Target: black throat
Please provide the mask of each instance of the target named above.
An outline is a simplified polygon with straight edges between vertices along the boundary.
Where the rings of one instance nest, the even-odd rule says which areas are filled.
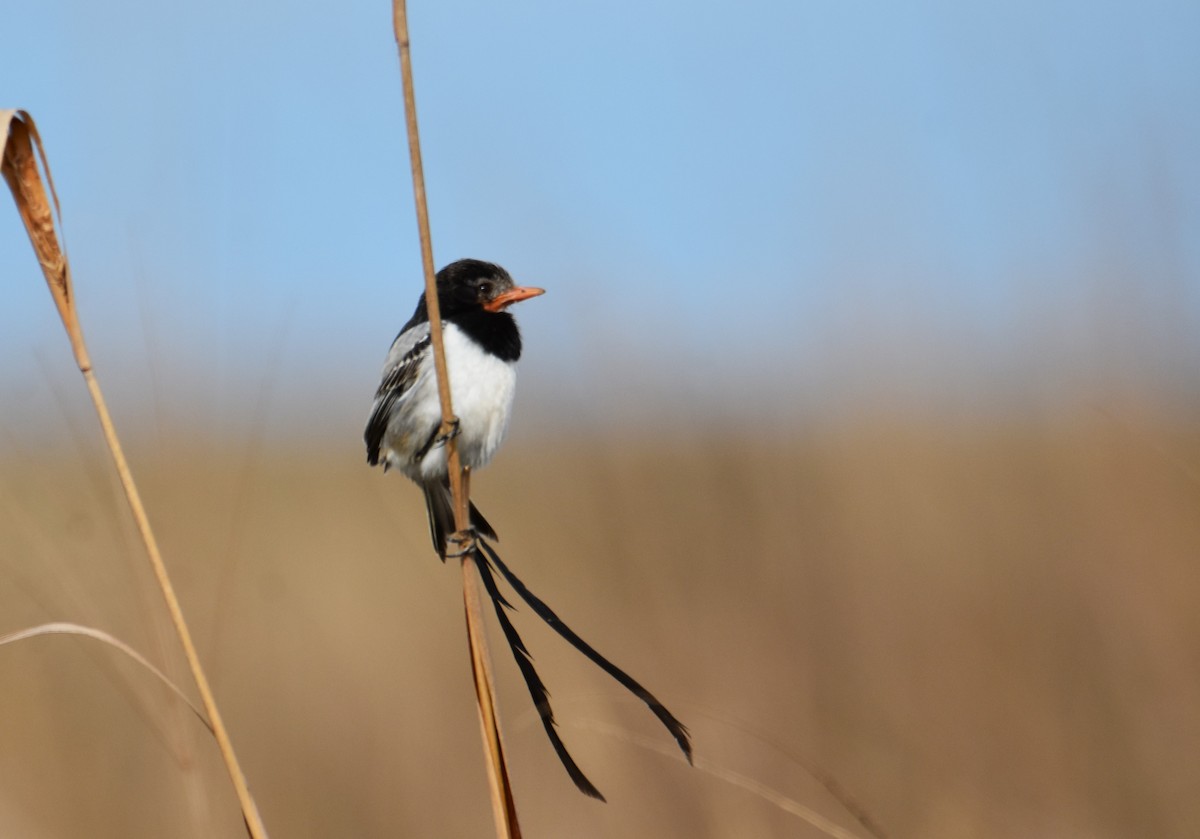
[[[450,301],[440,300],[443,321],[452,322],[465,334],[486,351],[507,362],[516,362],[520,357],[522,346],[520,333],[514,318],[509,312],[489,312],[480,307],[461,308]],[[429,321],[425,298],[423,294],[413,315],[401,331]]]
[[[513,316],[507,312],[489,312],[480,308],[451,314],[446,319],[454,324],[465,334],[486,351],[506,362],[516,362],[520,357],[522,346],[519,330]]]

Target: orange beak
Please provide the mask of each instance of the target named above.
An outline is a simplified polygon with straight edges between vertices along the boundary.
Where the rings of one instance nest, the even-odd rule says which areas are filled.
[[[544,289],[532,287],[518,287],[510,289],[484,304],[483,308],[490,312],[498,312],[510,305],[520,301],[541,295],[545,293]]]

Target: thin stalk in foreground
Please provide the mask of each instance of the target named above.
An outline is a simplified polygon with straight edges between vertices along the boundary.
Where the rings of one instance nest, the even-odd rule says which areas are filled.
[[[0,111],[0,136],[3,140],[2,168],[68,335],[77,366],[83,375],[130,509],[201,697],[202,703],[240,803],[247,828],[253,839],[266,839],[267,835],[219,712],[122,448],[88,354],[75,305],[68,260],[56,228],[62,224],[60,209],[42,144],[33,119],[25,111]],[[44,185],[39,172],[38,161],[47,178]],[[53,199],[53,212],[47,195],[46,184]]]
[[[452,402],[443,339],[419,137],[405,0],[393,0],[393,26],[399,54],[414,197],[426,290],[425,296],[442,414],[442,436],[447,438],[447,462],[457,529],[462,532],[469,528],[468,497],[457,442],[452,433],[456,422]],[[504,755],[495,702],[494,682],[484,631],[484,623],[474,551],[467,551],[462,558],[463,594],[469,645],[484,745],[488,758],[488,775],[497,834],[506,839],[518,839],[521,835]]]

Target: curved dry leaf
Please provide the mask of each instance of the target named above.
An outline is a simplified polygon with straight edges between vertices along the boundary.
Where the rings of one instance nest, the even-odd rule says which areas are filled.
[[[72,635],[90,638],[97,640],[118,650],[136,662],[153,675],[189,707],[204,726],[213,734],[213,729],[204,714],[175,683],[129,644],[102,630],[68,622],[52,622],[17,631],[0,637],[0,647],[39,636],[56,635]]]
[[[0,110],[0,137],[3,143],[0,167],[12,193],[18,210],[64,323],[71,333],[75,316],[69,265],[59,230],[61,226],[61,211],[42,142],[35,122],[29,113],[22,110]]]

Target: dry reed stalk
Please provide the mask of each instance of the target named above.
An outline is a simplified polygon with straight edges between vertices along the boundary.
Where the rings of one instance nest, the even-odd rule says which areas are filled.
[[[445,355],[420,147],[405,0],[393,0],[393,26],[399,54],[414,197],[425,281],[426,299],[442,415],[442,435],[447,438],[447,460],[457,530],[469,530],[468,494],[464,471],[452,431],[456,422],[453,409]],[[519,839],[521,834],[504,754],[495,699],[494,681],[486,642],[474,551],[466,551],[461,560],[464,602],[468,641],[487,763],[494,818],[498,836],[508,839]]]
[[[151,674],[171,691],[174,696],[184,703],[207,729],[212,733],[212,727],[202,711],[191,700],[178,685],[129,644],[100,629],[69,622],[51,622],[23,629],[0,637],[0,647],[36,637],[58,635],[71,635],[90,638],[101,642],[121,652]]]
[[[0,167],[11,191],[67,333],[78,368],[83,375],[130,509],[201,697],[202,704],[240,803],[248,831],[254,839],[265,839],[267,834],[226,730],[176,596],[89,357],[75,305],[69,265],[57,228],[61,226],[61,211],[41,139],[31,115],[21,110],[4,110],[0,112],[0,140],[3,144]]]
[[[733,786],[746,791],[810,825],[833,839],[860,839],[859,835],[848,830],[791,797],[754,778],[738,772],[717,762],[698,757],[688,762],[697,769]],[[629,732],[621,728],[596,721],[575,723],[577,727],[589,729],[657,754],[671,760],[687,760],[671,749],[650,738]],[[881,830],[858,812],[850,812],[875,839],[886,839]]]

